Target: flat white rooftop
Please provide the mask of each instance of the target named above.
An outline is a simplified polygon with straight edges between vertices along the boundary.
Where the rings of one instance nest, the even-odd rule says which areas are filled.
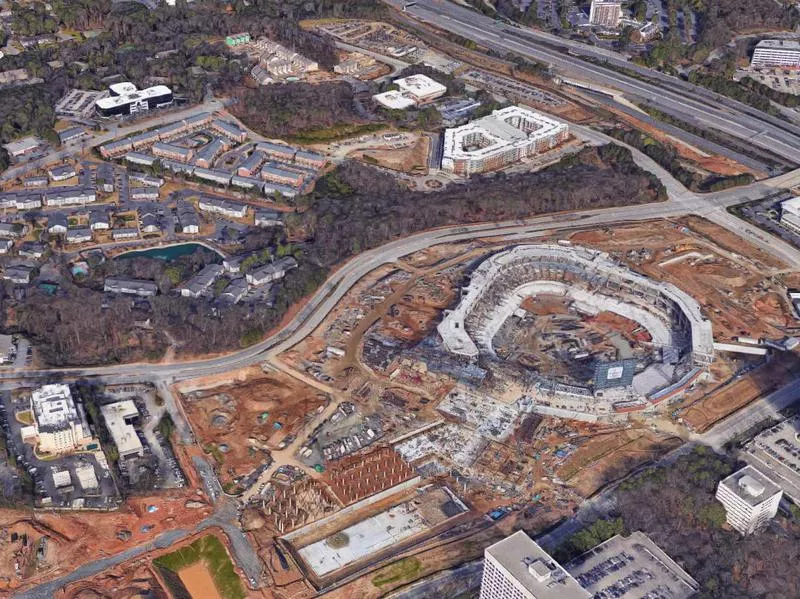
[[[537,599],[588,599],[592,596],[581,587],[571,575],[523,531],[519,531],[485,549],[485,555],[497,561],[507,574],[533,595]]]
[[[800,196],[781,202],[781,208],[782,212],[787,212],[796,215],[800,216]]]
[[[167,95],[172,93],[169,87],[162,85],[159,85],[141,90],[136,90],[134,85],[134,91],[124,93],[117,96],[111,96],[97,100],[96,105],[101,109],[107,109],[146,99]]]
[[[419,100],[431,99],[442,95],[448,90],[445,86],[426,76],[427,75],[418,74],[394,80],[394,84],[398,86],[399,90],[404,93],[409,94]]]
[[[116,83],[109,86],[109,90],[114,94],[119,95],[131,94],[137,91],[137,86],[130,82],[119,82],[121,83]]]
[[[300,555],[318,576],[322,576],[362,559],[414,535],[428,530],[428,525],[410,501],[393,507],[372,517],[361,521],[339,532],[299,550]]]
[[[516,147],[533,143],[539,140],[550,138],[568,130],[568,125],[557,121],[551,118],[519,106],[511,106],[494,112],[490,115],[478,119],[459,127],[446,129],[444,136],[444,157],[451,160],[470,159],[484,159]]]
[[[764,474],[752,466],[748,465],[729,476],[720,482],[721,486],[725,487],[747,504],[754,507],[759,505],[768,500],[776,494],[781,493],[781,489],[777,484]]]
[[[401,110],[409,108],[416,105],[416,102],[412,99],[398,91],[390,91],[378,94],[373,96],[373,100],[387,108],[395,110]]]
[[[133,400],[130,399],[102,406],[101,411],[108,430],[121,456],[142,452],[143,448],[142,444],[133,426],[125,422],[126,419],[138,416],[138,411]]]
[[[64,384],[52,384],[43,386],[32,391],[31,401],[37,425],[41,427],[62,427],[72,421],[78,420],[78,413],[68,385]]]

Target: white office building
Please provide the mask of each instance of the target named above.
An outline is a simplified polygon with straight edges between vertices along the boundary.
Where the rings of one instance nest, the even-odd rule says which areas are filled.
[[[429,103],[445,94],[447,90],[445,86],[422,74],[418,74],[398,79],[393,82],[399,89],[374,95],[373,99],[380,104],[390,109],[404,109]]]
[[[409,96],[419,105],[430,102],[440,97],[446,93],[447,87],[425,75],[417,74],[408,77],[395,79],[394,84],[398,87],[400,92]]]
[[[76,404],[72,397],[69,386],[65,384],[49,384],[32,391],[30,403],[34,418],[33,431],[24,432],[23,437],[35,437],[37,441],[40,452],[47,453],[63,454],[85,447],[92,438],[90,430],[82,405]]]
[[[591,597],[568,572],[522,531],[519,531],[487,548],[485,552],[484,568],[479,599],[587,599]]]
[[[756,46],[750,64],[751,68],[757,69],[780,68],[786,68],[795,69],[800,68],[800,41],[792,40],[762,40]]]
[[[133,400],[124,400],[119,402],[101,406],[101,412],[107,428],[116,447],[120,458],[126,458],[132,456],[144,456],[144,450],[140,439],[132,423],[140,415]]]
[[[782,490],[777,484],[761,472],[752,466],[748,465],[721,481],[718,486],[716,496],[726,509],[727,523],[743,535],[751,534],[762,528],[776,515],[782,495]]]

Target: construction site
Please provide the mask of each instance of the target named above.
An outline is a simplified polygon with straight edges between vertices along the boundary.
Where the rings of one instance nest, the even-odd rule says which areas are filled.
[[[357,517],[345,513],[330,520],[316,523],[313,527],[306,527],[284,536],[282,542],[301,564],[315,587],[322,588],[366,568],[373,568],[381,561],[444,533],[467,516],[470,509],[446,486],[431,485],[408,493],[394,495],[388,506],[374,501],[365,504]]]
[[[192,380],[178,387],[186,414],[203,450],[213,458],[220,481],[224,489],[234,493],[237,488],[246,488],[253,472],[271,461],[270,451],[284,448],[308,420],[328,403],[327,395],[282,373],[265,374],[259,367],[250,367],[224,376]]]
[[[703,368],[713,361],[714,348],[711,324],[693,298],[673,285],[648,279],[613,261],[609,255],[565,242],[560,244],[520,246],[491,256],[470,274],[469,282],[457,307],[447,313],[437,329],[448,352],[473,359],[484,356],[486,364],[503,358],[495,346],[496,335],[505,327],[500,343],[502,354],[517,353],[521,345],[513,342],[516,329],[528,319],[528,312],[521,307],[526,298],[533,305],[541,295],[547,301],[562,299],[568,319],[561,318],[557,332],[540,336],[536,328],[537,344],[543,344],[545,349],[528,359],[522,384],[524,396],[532,399],[532,409],[542,414],[594,420],[633,411],[648,410],[665,399],[680,394],[701,375]],[[605,343],[604,337],[576,324],[583,316],[624,326]],[[564,370],[554,379],[547,375],[555,369],[552,359],[565,360],[583,380],[565,376]],[[637,360],[631,344],[621,335],[627,320],[629,336],[648,346]],[[536,370],[528,366],[545,352],[550,358],[550,368]],[[528,337],[532,337],[533,327],[527,327]],[[510,349],[504,344],[512,341]]]
[[[150,541],[166,531],[181,527],[192,528],[211,513],[211,508],[206,502],[204,496],[189,490],[179,492],[174,490],[162,495],[130,499],[115,512],[27,512],[15,510],[0,510],[0,594],[26,587],[44,580],[68,574],[75,564],[84,564],[125,550]]]
[[[597,230],[568,232],[539,239],[536,246],[494,246],[490,241],[440,245],[405,257],[399,263],[377,269],[357,284],[313,334],[283,357],[293,366],[313,372],[350,397],[359,419],[378,418],[382,427],[378,447],[387,444],[423,478],[450,477],[476,509],[490,511],[522,497],[541,496],[556,510],[565,509],[632,469],[680,445],[690,428],[700,432],[797,373],[798,364],[791,340],[798,330],[785,288],[796,283],[783,265],[756,248],[741,248],[742,242],[701,218],[687,218],[678,223],[662,221]],[[329,469],[337,461],[320,454]],[[550,517],[542,506],[536,516]]]

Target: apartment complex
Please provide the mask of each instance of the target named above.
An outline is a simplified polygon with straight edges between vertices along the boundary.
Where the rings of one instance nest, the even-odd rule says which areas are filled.
[[[618,0],[592,0],[590,10],[589,22],[593,25],[613,29],[617,28],[619,24],[621,16],[621,2]]]
[[[21,430],[23,439],[35,440],[40,452],[47,453],[62,454],[85,448],[92,438],[83,407],[73,400],[69,386],[65,384],[53,384],[42,386],[32,392],[30,403],[34,424]]]
[[[188,162],[194,154],[193,150],[191,148],[187,148],[164,142],[157,142],[153,144],[151,151],[154,155],[160,158],[164,158],[181,162]]]
[[[260,286],[283,278],[289,270],[299,267],[297,261],[292,257],[284,257],[272,263],[259,268],[246,274],[246,279],[249,284],[255,286]]]
[[[226,151],[231,146],[219,136],[198,151],[195,160],[195,165],[196,165],[202,168],[211,168],[215,159],[224,151]],[[172,158],[170,155],[168,158]]]
[[[83,205],[87,203],[91,203],[96,201],[96,192],[94,188],[90,186],[82,186],[63,187],[54,187],[45,191],[43,195],[45,206]]]
[[[226,36],[225,41],[226,45],[230,47],[234,47],[247,44],[251,41],[251,37],[249,33],[245,32],[233,34]]]
[[[512,106],[500,110],[462,126],[445,130],[442,169],[464,176],[496,170],[530,156],[534,156],[549,150],[566,140],[570,136],[567,124],[558,122],[553,119],[519,106]]]
[[[120,277],[107,277],[104,282],[104,292],[113,293],[118,293],[151,297],[156,295],[158,291],[158,287],[155,282],[148,280],[135,279]]]
[[[776,515],[782,495],[780,487],[764,474],[752,466],[748,465],[724,479],[718,484],[716,496],[726,509],[727,523],[743,535],[751,534],[760,529]]]
[[[125,138],[110,142],[100,147],[100,153],[105,158],[113,158],[152,144],[158,141],[167,141],[205,128],[212,123],[213,117],[212,113],[201,113],[156,129]]]
[[[198,208],[203,211],[214,213],[233,218],[246,218],[248,210],[248,205],[224,199],[211,196],[203,196],[199,199]]]
[[[479,599],[588,599],[592,596],[580,586],[577,581],[556,562],[535,542],[521,530],[485,549],[484,568]]]
[[[751,61],[750,66],[755,69],[774,68],[784,68],[795,69],[800,68],[800,41],[792,40],[761,40],[756,46]]]
[[[259,62],[251,71],[251,75],[262,85],[271,83],[278,79],[285,79],[289,77],[298,77],[319,70],[319,64],[277,43],[265,38],[262,38],[253,43],[253,49],[258,56]]]

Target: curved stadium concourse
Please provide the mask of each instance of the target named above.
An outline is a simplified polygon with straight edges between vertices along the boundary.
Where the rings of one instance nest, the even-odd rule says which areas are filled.
[[[660,350],[660,361],[636,376],[633,383],[639,395],[650,398],[673,385],[689,372],[694,375],[712,362],[714,354],[711,322],[703,316],[700,306],[693,298],[672,284],[647,278],[616,262],[607,253],[567,244],[542,244],[538,245],[521,245],[488,257],[471,275],[469,284],[463,289],[460,302],[454,310],[448,311],[437,329],[447,350],[453,353],[474,358],[481,355],[496,358],[492,340],[506,320],[517,310],[524,299],[539,294],[558,295],[572,302],[576,309],[587,314],[612,312],[638,323],[648,331],[655,349]]]

